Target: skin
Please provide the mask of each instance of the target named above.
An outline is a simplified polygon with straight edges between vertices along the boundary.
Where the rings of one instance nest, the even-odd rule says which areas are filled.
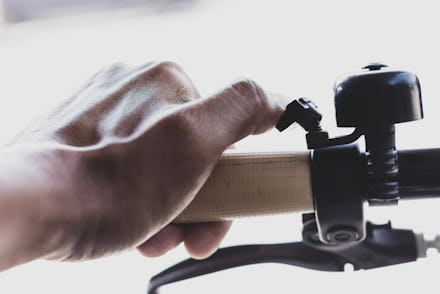
[[[73,261],[88,260],[136,248],[147,257],[160,256],[183,242],[190,255],[196,258],[204,258],[215,252],[230,226],[230,222],[205,223],[180,225],[171,223],[191,201],[203,185],[224,150],[248,135],[261,133],[273,127],[281,116],[286,104],[286,98],[268,92],[252,81],[244,79],[234,82],[212,95],[201,98],[196,88],[180,66],[171,62],[153,62],[137,67],[130,67],[120,64],[110,66],[97,73],[74,95],[44,118],[25,129],[0,151],[0,271],[39,258]]]

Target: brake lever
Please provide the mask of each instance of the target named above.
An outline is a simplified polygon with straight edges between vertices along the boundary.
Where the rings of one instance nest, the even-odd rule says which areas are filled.
[[[187,259],[165,270],[152,278],[149,283],[148,294],[156,294],[159,287],[192,278],[228,269],[247,265],[265,263],[277,263],[291,265],[313,270],[333,272],[343,272],[346,264],[351,264],[354,270],[366,270],[416,261],[419,257],[426,257],[426,251],[430,248],[440,249],[440,236],[433,241],[426,241],[421,234],[416,234],[412,230],[392,228],[391,223],[379,225],[368,222],[366,230],[367,234],[366,238],[361,242],[353,244],[337,246],[325,244],[303,230],[303,241],[299,242],[280,244],[248,245],[237,246],[220,249],[210,257],[204,260]]]
[[[220,249],[210,257],[203,260],[187,259],[165,270],[152,278],[149,284],[148,294],[155,294],[158,288],[164,285],[196,277],[228,269],[247,265],[263,263],[279,263],[320,270],[321,268],[328,271],[339,271],[339,265],[335,259],[334,254],[317,249],[300,242],[295,243],[255,245],[244,245],[225,248]]]

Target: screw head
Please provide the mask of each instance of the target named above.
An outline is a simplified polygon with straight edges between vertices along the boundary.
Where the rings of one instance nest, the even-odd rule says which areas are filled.
[[[368,69],[369,71],[378,70],[379,70],[385,67],[388,67],[388,65],[382,63],[374,62],[376,63],[371,63],[361,68],[364,69]]]
[[[359,237],[359,233],[355,230],[350,228],[347,228],[343,229],[334,229],[330,231],[327,235],[327,240],[332,243],[335,244],[339,244],[350,243],[356,241]]]

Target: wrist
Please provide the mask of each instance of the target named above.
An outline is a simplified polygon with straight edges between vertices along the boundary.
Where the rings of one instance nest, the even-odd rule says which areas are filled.
[[[67,254],[75,242],[74,237],[79,228],[79,223],[82,218],[82,211],[75,200],[73,183],[78,162],[72,152],[53,146],[44,146],[40,145],[24,146],[22,146],[0,150],[0,224],[0,234],[3,240],[0,246],[0,270],[40,258],[60,258]]]

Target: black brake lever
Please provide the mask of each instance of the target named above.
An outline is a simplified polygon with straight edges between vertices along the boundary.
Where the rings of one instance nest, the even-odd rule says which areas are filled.
[[[416,261],[418,257],[423,257],[426,247],[420,248],[417,235],[412,230],[398,229],[393,229],[390,222],[384,225],[377,225],[367,222],[367,236],[364,241],[344,247],[334,246],[308,240],[301,242],[278,244],[252,245],[237,246],[220,249],[212,256],[204,260],[187,259],[165,270],[152,278],[149,283],[148,294],[156,294],[159,287],[176,282],[228,269],[247,265],[263,263],[278,263],[291,265],[319,271],[344,271],[345,264],[352,264],[355,270],[370,269]]]
[[[155,294],[157,289],[164,285],[196,277],[228,269],[247,265],[263,263],[279,263],[319,270],[323,268],[328,271],[340,271],[340,265],[335,258],[334,254],[316,249],[301,242],[292,243],[263,245],[245,245],[219,249],[215,254],[204,260],[187,259],[165,270],[152,278],[150,281],[148,293]]]

